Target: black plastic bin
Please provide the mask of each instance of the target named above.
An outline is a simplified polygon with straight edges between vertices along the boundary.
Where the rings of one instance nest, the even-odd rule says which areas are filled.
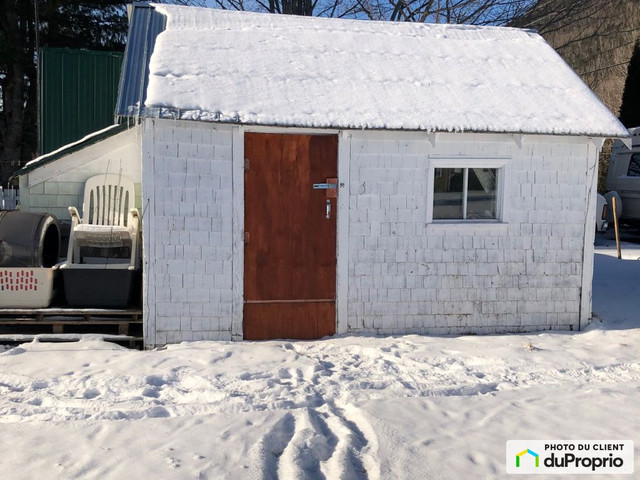
[[[60,247],[60,231],[56,217],[47,213],[38,213],[15,211],[1,211],[0,216],[0,267],[52,267],[59,261]]]
[[[62,268],[65,297],[68,305],[72,307],[99,308],[136,308],[140,306],[141,277],[141,270],[90,268]]]

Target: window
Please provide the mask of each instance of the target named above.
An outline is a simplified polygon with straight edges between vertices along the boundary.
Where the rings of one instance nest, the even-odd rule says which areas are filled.
[[[638,177],[640,177],[640,154],[636,153],[631,156],[627,173],[627,176]]]
[[[429,196],[427,210],[428,222],[435,221],[489,222],[503,221],[502,214],[502,204],[503,198],[502,191],[505,174],[505,166],[509,160],[432,159],[429,180]]]

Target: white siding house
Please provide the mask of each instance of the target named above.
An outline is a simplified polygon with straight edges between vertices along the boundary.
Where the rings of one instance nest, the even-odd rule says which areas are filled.
[[[604,138],[627,136],[627,132],[538,34],[514,29],[432,25],[414,25],[277,16],[158,5],[134,7],[117,113],[142,119],[142,203],[148,207],[143,218],[145,343],[149,347],[188,340],[298,337],[309,338],[335,333],[422,334],[467,334],[582,328],[590,319],[597,162]],[[278,203],[279,195],[307,174],[296,169],[310,158],[322,167],[332,155],[337,163],[335,173],[313,176],[300,192],[320,188],[300,210],[309,212],[308,235],[292,234],[299,219],[282,228],[271,225],[296,211],[298,202]],[[280,268],[313,240],[315,228],[329,228],[333,265],[312,262],[323,255],[312,247],[311,263]],[[254,174],[276,156],[279,164]],[[310,322],[309,333],[300,334],[299,324]],[[336,196],[331,196],[331,177],[336,177]],[[259,178],[277,168],[262,185]]]

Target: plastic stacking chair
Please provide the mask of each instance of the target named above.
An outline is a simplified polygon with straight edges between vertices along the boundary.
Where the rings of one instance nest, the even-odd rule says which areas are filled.
[[[127,268],[132,270],[139,268],[139,255],[140,217],[137,209],[133,207],[135,195],[133,181],[126,177],[114,174],[101,174],[88,179],[85,184],[83,207],[83,217],[81,218],[76,207],[70,206],[68,210],[72,219],[66,264],[61,268]],[[121,254],[113,255],[109,253],[117,249],[120,253],[124,249],[131,256],[123,259]],[[81,255],[82,251],[88,247],[92,250],[90,255]],[[85,258],[91,258],[90,262]]]

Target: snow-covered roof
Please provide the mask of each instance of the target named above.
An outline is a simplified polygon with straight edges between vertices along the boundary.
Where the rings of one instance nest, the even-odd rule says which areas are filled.
[[[531,133],[626,137],[628,132],[552,48],[535,32],[510,28],[365,21],[274,15],[166,5],[153,5],[155,10],[166,17],[166,27],[156,38],[149,64],[146,95],[141,115],[249,124],[310,127]],[[132,113],[138,105],[120,105],[120,113]]]
[[[58,159],[76,152],[96,143],[100,142],[105,139],[121,133],[130,127],[125,124],[115,124],[95,132],[93,132],[78,140],[62,146],[55,150],[46,154],[40,156],[28,162],[21,168],[14,173],[13,176],[20,176],[30,172],[41,166],[52,162]]]

